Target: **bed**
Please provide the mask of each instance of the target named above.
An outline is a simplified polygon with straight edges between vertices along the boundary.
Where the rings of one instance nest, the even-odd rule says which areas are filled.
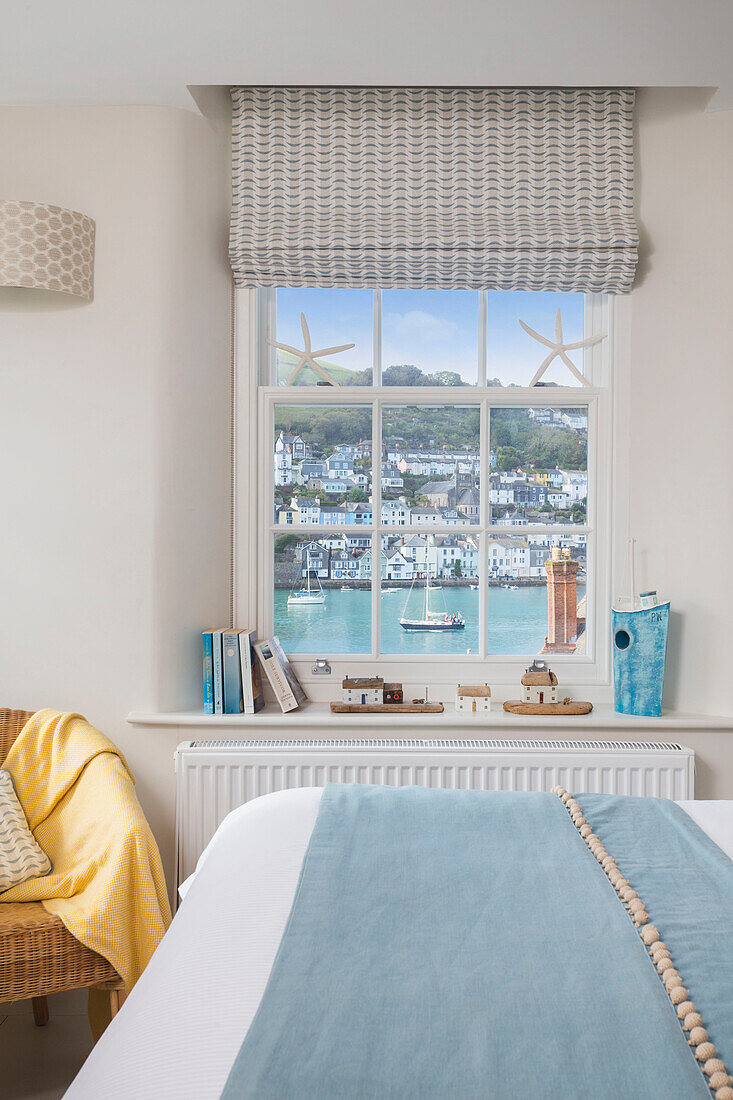
[[[240,1047],[260,1005],[290,914],[304,858],[317,819],[323,792],[319,787],[278,792],[249,802],[228,816],[201,857],[195,874],[180,887],[183,900],[171,927],[124,1006],[93,1051],[67,1093],[68,1100],[171,1098],[201,1100],[220,1098]],[[729,858],[733,858],[733,802],[680,802],[682,809]],[[600,1084],[597,1096],[609,1095]],[[548,1095],[530,1088],[529,1095]]]

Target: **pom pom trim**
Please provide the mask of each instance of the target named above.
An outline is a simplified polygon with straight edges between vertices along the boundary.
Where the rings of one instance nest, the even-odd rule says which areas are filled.
[[[581,838],[602,869],[629,915],[657,971],[684,1030],[690,1033],[687,1041],[704,1074],[710,1078],[710,1086],[717,1100],[733,1100],[733,1091],[729,1086],[732,1080],[723,1062],[718,1058],[716,1048],[710,1041],[701,1016],[688,996],[680,975],[674,967],[670,952],[655,925],[648,923],[650,919],[643,901],[622,874],[615,861],[585,818],[577,799],[559,785],[551,789],[564,804]]]

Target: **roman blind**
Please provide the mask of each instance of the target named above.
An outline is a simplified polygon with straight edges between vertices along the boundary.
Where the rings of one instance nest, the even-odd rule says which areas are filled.
[[[237,286],[279,286],[444,288],[621,292],[630,290],[635,268],[638,238],[633,212],[633,91],[624,89],[555,89],[314,87],[238,87],[233,89],[233,203],[229,252]]]

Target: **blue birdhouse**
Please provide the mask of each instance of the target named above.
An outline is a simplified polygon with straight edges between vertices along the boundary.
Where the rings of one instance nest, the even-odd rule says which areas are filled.
[[[642,597],[642,601],[653,605],[630,610],[612,609],[614,702],[615,712],[643,716],[661,716],[670,602],[658,604]]]

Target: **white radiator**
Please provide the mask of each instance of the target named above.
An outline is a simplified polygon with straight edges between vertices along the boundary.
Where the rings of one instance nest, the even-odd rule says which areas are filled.
[[[195,868],[198,857],[227,813],[253,798],[276,790],[323,785],[329,782],[352,782],[462,789],[544,791],[559,783],[572,792],[596,792],[663,797],[677,800],[694,798],[694,752],[680,744],[607,741],[538,740],[493,740],[351,739],[347,740],[203,740],[184,742],[176,748],[177,796],[177,887]]]

